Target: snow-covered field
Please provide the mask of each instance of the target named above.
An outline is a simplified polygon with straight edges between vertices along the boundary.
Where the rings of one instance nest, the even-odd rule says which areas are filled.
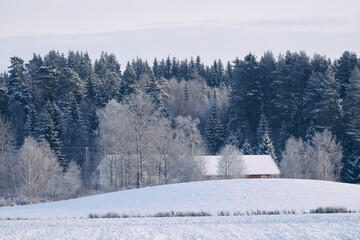
[[[0,221],[0,239],[35,239],[39,240],[58,239],[154,239],[268,239],[350,239],[348,240],[360,239],[360,214],[302,214],[300,215],[258,216],[224,217],[201,217],[179,218],[103,219],[73,219],[33,220]]]
[[[70,200],[36,205],[0,208],[0,219],[12,218],[10,219],[22,218],[27,220],[0,220],[0,239],[300,239],[360,239],[360,213],[342,214],[302,214],[319,207],[341,207],[354,211],[360,212],[360,185],[355,185],[322,181],[279,179],[242,179],[240,180],[228,180],[197,182],[151,187],[98,195]],[[210,213],[213,217],[155,218],[106,219],[87,219],[90,213],[104,214],[110,212],[115,212],[119,214],[139,214],[143,216],[169,211],[197,212],[202,211]],[[230,216],[222,217],[216,216],[220,211],[246,213],[259,210],[264,211],[274,211],[295,210],[296,214],[272,216]]]

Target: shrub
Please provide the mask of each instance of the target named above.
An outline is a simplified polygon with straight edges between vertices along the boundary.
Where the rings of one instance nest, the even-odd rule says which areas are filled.
[[[220,211],[218,214],[218,216],[230,216],[230,212],[226,211]]]
[[[346,208],[338,207],[328,207],[324,208],[322,207],[318,207],[318,208],[314,210],[310,210],[310,213],[315,214],[333,213],[348,213],[352,211],[348,211]]]

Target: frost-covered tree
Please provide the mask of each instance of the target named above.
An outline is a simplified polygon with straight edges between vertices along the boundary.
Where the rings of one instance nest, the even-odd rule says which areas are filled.
[[[67,170],[53,180],[50,184],[47,190],[43,193],[42,197],[46,200],[61,200],[73,198],[77,197],[80,189],[82,185],[81,176],[81,170],[79,166],[73,161],[71,161],[68,166]]]
[[[336,139],[327,129],[322,132],[315,132],[312,141],[305,145],[301,139],[298,140],[293,137],[287,140],[285,149],[282,154],[281,169],[284,177],[295,178],[309,178],[313,179],[334,181],[339,180],[340,174],[342,167],[342,149],[341,144],[337,143]]]
[[[312,142],[312,145],[306,147],[305,156],[304,156],[309,162],[310,171],[312,174],[311,178],[316,179],[322,180],[335,181],[339,180],[342,167],[342,163],[341,161],[343,156],[341,144],[337,143],[336,138],[327,129],[322,132],[315,132]]]
[[[249,155],[253,154],[253,151],[250,144],[246,138],[242,146],[241,151],[244,155]]]
[[[244,175],[244,171],[242,162],[241,158],[242,154],[235,145],[226,145],[221,149],[220,154],[220,159],[218,163],[218,174],[224,176],[228,178],[236,178],[243,177]]]
[[[309,177],[305,170],[309,168],[309,163],[305,161],[304,157],[305,147],[303,142],[301,138],[299,139],[294,138],[296,137],[291,137],[286,141],[285,145],[285,149],[282,153],[282,160],[280,164],[281,173],[283,177],[288,178],[299,178],[297,179],[305,178],[309,178]]]
[[[24,62],[21,58],[17,57],[11,57],[11,64],[9,73],[10,73],[9,79],[7,83],[7,87],[9,96],[9,108],[15,130],[15,135],[17,139],[17,144],[21,145],[26,133],[24,130],[24,127],[29,118],[28,106],[29,104],[29,94],[28,87],[25,80],[26,78],[26,70],[24,66]]]
[[[279,163],[276,154],[275,148],[272,142],[272,141],[267,133],[265,133],[263,137],[262,141],[259,146],[258,149],[258,154],[263,155],[271,155],[271,156],[277,165],[279,165]]]
[[[172,170],[172,175],[176,174],[176,181],[172,182],[187,182],[191,181],[200,180],[202,175],[198,166],[194,158],[195,156],[199,156],[204,154],[205,150],[204,144],[200,133],[198,129],[199,120],[191,117],[186,117],[178,116],[174,121],[174,127],[173,131],[174,137],[174,142],[175,152],[178,156],[173,160],[176,161],[175,167]]]
[[[106,154],[98,166],[101,184],[109,191],[115,190],[121,188],[142,187],[150,184],[154,184],[187,181],[195,179],[196,167],[194,156],[199,155],[203,148],[201,136],[196,126],[198,122],[194,121],[190,118],[180,118],[175,119],[173,128],[168,120],[159,113],[151,102],[149,96],[137,94],[130,97],[127,103],[119,103],[112,101],[99,113],[100,123],[100,136],[99,141]]]
[[[20,148],[19,153],[19,157],[17,165],[19,180],[19,185],[21,188],[21,194],[30,200],[39,199],[40,193],[47,189],[49,185],[57,176],[61,174],[62,170],[58,162],[55,154],[50,148],[47,142],[44,141],[38,142],[30,136],[25,139],[24,145]]]

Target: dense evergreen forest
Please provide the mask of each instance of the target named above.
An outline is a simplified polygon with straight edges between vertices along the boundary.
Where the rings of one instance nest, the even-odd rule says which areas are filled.
[[[104,135],[104,129],[115,132],[120,128],[111,129],[111,123],[105,124],[105,119],[115,115],[109,110],[116,109],[117,104],[123,104],[115,118],[126,124],[124,131],[131,125],[140,124],[138,120],[147,109],[138,102],[150,101],[154,110],[149,110],[149,115],[158,115],[156,120],[147,119],[144,126],[166,119],[164,131],[172,131],[183,125],[188,128],[188,132],[174,132],[168,143],[184,134],[182,141],[194,141],[198,144],[203,143],[202,153],[218,154],[225,145],[234,145],[244,154],[271,154],[280,166],[286,149],[287,140],[291,138],[309,145],[316,138],[317,134],[326,131],[341,148],[342,159],[336,170],[341,170],[339,181],[360,183],[360,61],[355,53],[346,51],[335,62],[317,54],[311,57],[302,52],[290,52],[276,57],[269,51],[259,58],[250,53],[242,59],[224,63],[220,60],[214,61],[212,65],[205,65],[199,57],[181,60],[176,58],[156,59],[151,63],[138,58],[131,60],[122,70],[114,54],[102,53],[99,59],[92,61],[87,53],[69,51],[67,55],[53,51],[42,57],[35,54],[27,64],[20,57],[11,57],[8,71],[0,75],[1,150],[3,166],[6,152],[19,152],[25,155],[23,147],[37,142],[50,146],[64,172],[74,168],[86,186],[96,188],[96,174],[105,155],[110,153],[116,155],[118,150],[110,151],[108,140],[110,135]],[[113,188],[136,186],[141,187],[150,170],[145,174],[138,170],[136,179],[125,178]],[[169,174],[166,170],[166,159],[163,164],[158,166],[158,174],[163,173],[163,183],[170,182]],[[142,161],[138,146],[133,154],[138,156],[138,169],[150,161]],[[5,189],[10,178],[3,174],[0,186]],[[134,95],[144,96],[138,101],[132,100]],[[138,115],[124,119],[136,111]],[[201,139],[196,138],[196,130],[200,133]],[[170,155],[163,148],[164,156]],[[195,135],[189,139],[189,131]],[[193,145],[189,149],[202,147]],[[68,165],[78,165],[78,169]],[[188,150],[189,155],[196,152]],[[0,170],[7,169],[4,165]]]

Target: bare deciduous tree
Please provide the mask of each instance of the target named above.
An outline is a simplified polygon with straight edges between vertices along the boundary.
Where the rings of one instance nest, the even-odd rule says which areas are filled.
[[[315,132],[311,142],[309,142],[306,146],[301,139],[297,140],[293,137],[287,140],[285,148],[282,154],[281,169],[284,177],[293,178],[306,178],[335,181],[339,179],[342,166],[341,164],[342,154],[342,146],[336,142],[336,140],[328,130],[324,130],[323,132]]]
[[[197,128],[198,121],[194,120],[190,117],[179,117],[174,120],[174,127],[172,127],[170,120],[161,115],[146,95],[137,95],[129,98],[127,103],[119,103],[112,101],[99,113],[100,121],[100,134],[99,142],[105,151],[106,155],[100,163],[98,167],[100,174],[101,185],[108,191],[116,190],[120,188],[139,187],[156,184],[197,180],[200,175],[196,164],[194,160],[194,156],[199,155],[203,150],[203,145],[200,133]]]
[[[68,166],[67,170],[53,180],[47,190],[43,193],[43,198],[47,200],[61,200],[65,199],[74,198],[78,196],[78,192],[82,185],[81,176],[81,170],[79,166],[73,161],[71,161]]]
[[[313,137],[311,146],[307,146],[307,150],[305,153],[305,158],[309,159],[310,165],[309,167],[312,171],[312,178],[322,180],[335,181],[339,179],[342,166],[341,162],[342,158],[342,149],[341,145],[336,142],[336,138],[332,136],[331,132],[327,130],[322,131],[324,132],[315,132]]]
[[[220,152],[220,159],[218,165],[218,174],[230,178],[236,178],[243,177],[244,175],[244,171],[243,166],[241,160],[242,153],[238,150],[236,146],[232,145],[225,145]]]
[[[282,153],[282,160],[280,164],[281,172],[283,176],[283,177],[288,178],[309,178],[305,176],[305,169],[307,168],[307,164],[304,160],[304,153],[305,151],[304,144],[301,138],[299,139],[294,138],[296,137],[291,137],[286,141],[285,145],[285,149]]]
[[[20,185],[22,189],[23,196],[31,200],[33,199],[37,199],[42,191],[46,190],[51,182],[59,175],[62,173],[62,169],[58,162],[57,158],[55,154],[50,148],[47,142],[43,139],[40,143],[31,137],[26,137],[24,144],[20,149],[19,154],[18,165],[18,173]]]

